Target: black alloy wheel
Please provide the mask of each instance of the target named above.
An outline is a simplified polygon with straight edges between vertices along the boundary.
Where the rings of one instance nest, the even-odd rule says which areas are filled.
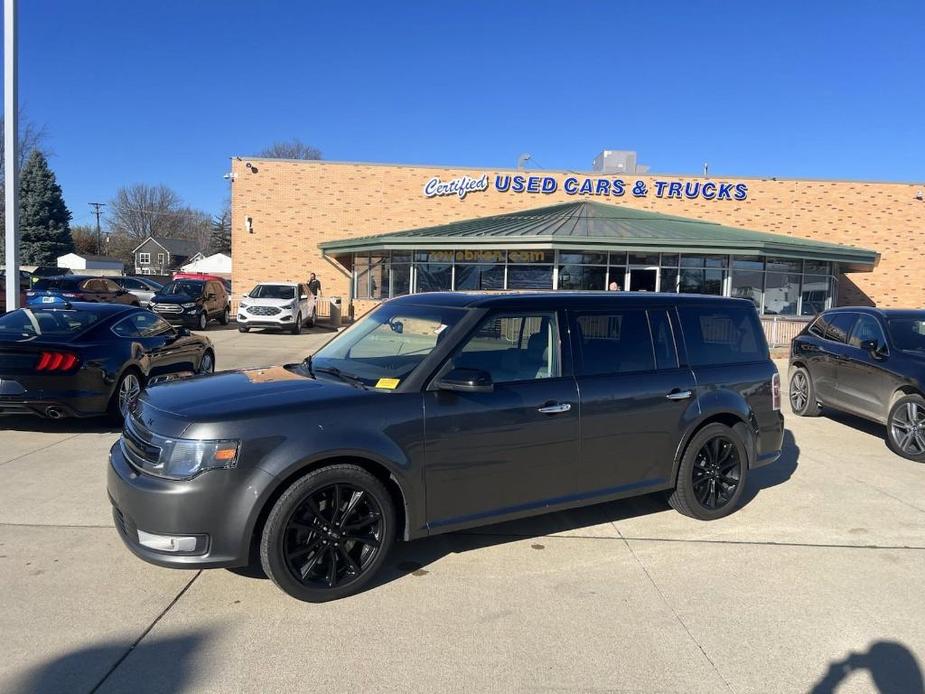
[[[809,372],[804,367],[795,367],[791,376],[789,390],[789,398],[792,410],[795,415],[808,417],[817,416],[821,413],[821,409],[816,398],[814,386]]]
[[[917,395],[907,395],[896,400],[889,413],[887,428],[887,438],[891,449],[898,454],[910,460],[918,462],[925,462],[925,399]]]
[[[390,495],[379,480],[360,468],[350,465],[335,465],[314,471],[298,481],[281,496],[268,517],[261,541],[261,563],[266,574],[286,593],[301,600],[319,602],[340,598],[360,591],[372,578],[385,559],[394,538],[394,507]]]
[[[711,423],[696,433],[688,444],[679,467],[677,486],[668,499],[670,503],[680,513],[702,520],[713,520],[727,515],[733,511],[744,490],[747,473],[747,452],[742,438],[736,430],[720,423]]]

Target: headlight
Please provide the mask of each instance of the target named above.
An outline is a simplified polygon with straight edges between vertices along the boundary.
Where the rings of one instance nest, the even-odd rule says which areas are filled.
[[[123,451],[132,463],[147,473],[159,477],[178,480],[191,478],[207,470],[236,468],[238,453],[240,442],[236,440],[202,440],[174,439],[153,435],[149,443],[136,442],[133,436],[126,431],[121,442]]]
[[[195,302],[189,302],[187,303],[182,303],[181,305],[182,307],[188,309],[197,307]]]
[[[248,307],[248,304],[246,302],[242,301],[239,302],[239,306],[240,308],[244,308]]]
[[[295,302],[290,302],[281,306],[282,309],[290,310],[294,308],[295,304]]]

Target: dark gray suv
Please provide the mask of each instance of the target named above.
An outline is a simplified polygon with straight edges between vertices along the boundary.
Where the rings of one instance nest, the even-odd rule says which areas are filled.
[[[662,490],[679,512],[706,521],[732,513],[744,490],[749,470],[779,458],[783,434],[779,379],[753,305],[743,300],[674,295],[558,292],[510,295],[443,293],[406,296],[381,305],[299,365],[228,372],[148,388],[131,407],[122,438],[111,450],[108,485],[116,526],[126,545],[141,558],[164,567],[242,567],[258,555],[264,571],[288,594],[307,601],[331,600],[360,591],[381,567],[396,537],[404,540]]]

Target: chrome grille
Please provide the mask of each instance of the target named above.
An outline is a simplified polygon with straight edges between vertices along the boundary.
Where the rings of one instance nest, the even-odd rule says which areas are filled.
[[[161,448],[150,443],[151,435],[134,421],[134,417],[128,416],[125,421],[121,443],[122,450],[128,459],[137,467],[141,467],[144,462],[153,465],[158,465],[161,452]]]
[[[274,306],[252,306],[247,308],[247,312],[253,315],[264,316],[271,316],[281,313],[281,309]]]
[[[183,309],[179,304],[152,304],[151,307],[155,312],[161,313],[178,314],[182,313]]]

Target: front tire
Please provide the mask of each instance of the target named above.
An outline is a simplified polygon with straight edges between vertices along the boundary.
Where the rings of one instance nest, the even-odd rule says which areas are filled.
[[[349,596],[362,590],[381,568],[393,543],[396,527],[394,504],[389,493],[378,479],[357,466],[340,464],[318,469],[297,480],[278,500],[271,511],[261,536],[260,557],[263,570],[279,588],[294,598],[309,602],[323,602]]]
[[[307,328],[314,328],[316,323],[317,313],[317,308],[313,307],[310,318],[307,323]]]
[[[208,323],[208,319],[207,315],[205,311],[204,311],[199,314],[197,321],[197,328],[201,331],[205,331],[207,327]]]
[[[894,452],[903,457],[916,462],[925,462],[925,399],[918,395],[907,395],[896,400],[890,410],[887,422],[887,443]]]
[[[680,464],[676,487],[669,497],[669,503],[676,510],[684,515],[701,520],[714,520],[728,515],[734,511],[745,488],[748,462],[746,446],[741,437],[735,430],[721,423],[716,422],[707,425],[697,432],[687,445]]]
[[[249,332],[250,328],[247,326],[239,326],[238,329],[240,333],[245,333]]]
[[[215,359],[213,353],[208,350],[202,356],[197,373],[204,375],[210,375],[214,373],[215,369]]]
[[[815,417],[821,415],[821,408],[818,403],[812,378],[808,370],[803,367],[795,367],[791,375],[789,387],[789,398],[792,411],[795,415],[805,417]]]

